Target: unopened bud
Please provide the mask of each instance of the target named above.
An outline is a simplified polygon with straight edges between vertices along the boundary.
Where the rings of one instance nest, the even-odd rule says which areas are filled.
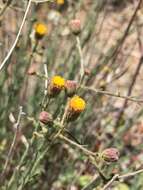
[[[110,162],[114,162],[118,161],[119,157],[119,153],[118,149],[114,148],[109,148],[105,149],[102,153],[102,157],[105,161]]]
[[[91,73],[91,71],[87,68],[85,68],[84,73],[85,75],[89,76]]]
[[[72,96],[74,95],[77,89],[77,82],[72,80],[67,80],[65,83],[65,88],[67,95],[71,97]]]
[[[39,116],[40,123],[41,122],[44,124],[51,124],[53,121],[52,115],[49,113],[45,111],[42,111]]]
[[[78,35],[81,31],[81,21],[78,19],[74,19],[70,21],[69,25],[71,30],[73,34]]]
[[[28,75],[35,75],[36,73],[36,66],[35,65],[31,65],[27,72]]]

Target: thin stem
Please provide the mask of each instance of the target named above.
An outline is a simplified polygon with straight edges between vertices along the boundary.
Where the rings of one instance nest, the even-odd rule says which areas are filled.
[[[100,176],[104,181],[107,180],[103,173],[102,172],[96,161],[97,160],[95,159],[99,157],[99,153],[98,152],[94,152],[90,151],[89,150],[85,148],[81,145],[73,141],[61,134],[57,135],[59,136],[55,136],[58,138],[58,137],[63,140],[65,141],[71,145],[72,145],[78,148],[79,149],[84,152],[84,154],[88,156],[90,160],[94,165]]]
[[[134,172],[129,173],[122,175],[118,176],[118,179],[123,179],[127,178],[132,177],[141,173],[143,173],[143,169],[139,169],[141,170],[138,170]]]
[[[7,158],[4,165],[3,171],[0,177],[0,182],[2,182],[5,176],[8,166],[9,163],[12,158],[12,156],[16,143],[17,138],[19,134],[20,122],[22,114],[23,114],[22,108],[21,106],[20,106],[19,110],[20,108],[18,118],[16,124],[15,122],[16,131],[11,145],[8,153]]]
[[[83,85],[79,87],[82,88],[82,89],[92,91],[96,93],[105,95],[110,96],[111,96],[123,99],[135,102],[139,103],[143,103],[143,99],[139,99],[129,96],[124,96],[120,94],[115,94],[111,92],[107,91],[102,91],[104,90],[97,89],[93,87],[89,87],[85,86],[84,87]]]
[[[119,175],[117,174],[115,175],[114,175],[110,181],[101,189],[104,190],[105,190],[110,187],[113,182],[118,179]]]
[[[89,151],[89,150],[85,148],[81,145],[76,143],[76,142],[73,141],[61,134],[60,133],[58,137],[63,140],[70,144],[75,146],[79,149],[83,151],[87,156],[91,156],[96,157],[98,156],[98,153],[96,152]]]
[[[123,99],[130,101],[136,102],[139,103],[143,103],[143,99],[136,98],[132,96],[126,96],[119,94],[121,93],[115,94],[113,93],[108,91],[104,91],[99,89],[97,89],[91,86],[91,87],[86,86],[82,85],[80,85],[80,88],[85,90],[92,91],[98,94],[102,94],[108,96],[110,96]],[[46,76],[44,75],[42,75],[38,73],[37,72],[36,76],[42,78],[46,79]]]
[[[135,72],[132,78],[132,80],[130,84],[128,89],[127,96],[130,97],[130,96],[132,92],[138,76],[140,70],[143,62],[143,56],[142,54],[139,60],[138,64],[135,70]],[[126,98],[117,116],[117,118],[115,124],[115,126],[116,130],[119,125],[121,119],[124,113],[124,111],[126,108],[128,104],[128,101],[130,98]],[[137,99],[136,102],[139,101],[137,102],[142,102],[142,100],[138,101]]]
[[[117,181],[122,180],[123,180],[130,177],[133,177],[141,173],[143,173],[143,169],[139,169],[141,170],[138,170],[134,172],[129,173],[122,175],[117,174],[113,176],[111,180],[109,181],[108,182],[102,189],[102,190],[106,190],[107,189],[111,186],[114,181],[119,180]]]
[[[17,165],[16,169],[11,177],[11,179],[9,181],[7,186],[9,187],[7,188],[10,188],[16,176],[19,172],[21,168],[21,167],[23,164],[25,160],[27,155],[28,155],[29,151],[29,150],[33,144],[35,139],[35,138],[33,135],[29,144],[26,148],[20,160],[18,165]],[[39,126],[39,123],[37,123],[36,126],[35,130],[36,132]]]
[[[49,82],[48,71],[47,65],[48,64],[44,63],[44,68],[45,76],[44,74],[45,78],[45,86],[43,99],[41,104],[42,108],[43,109],[44,109],[49,105],[50,101],[50,97],[48,97],[48,103],[47,101],[46,105],[44,105],[45,103],[46,98],[48,94],[48,86]]]
[[[79,50],[80,62],[80,80],[79,84],[80,86],[82,82],[84,77],[84,63],[83,54],[82,50],[79,36],[76,37],[78,52]]]
[[[23,27],[27,16],[32,2],[32,0],[29,0],[25,13],[23,19],[19,30],[15,40],[11,48],[6,56],[0,66],[0,72],[2,70],[10,57],[12,53],[15,48],[18,41]]]

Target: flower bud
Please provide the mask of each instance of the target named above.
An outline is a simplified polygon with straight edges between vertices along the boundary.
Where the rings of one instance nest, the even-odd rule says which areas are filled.
[[[31,65],[27,72],[28,75],[35,75],[36,73],[36,65],[32,64],[34,65]]]
[[[67,121],[72,121],[76,119],[77,119],[77,118],[80,114],[82,112],[85,110],[86,104],[84,100],[80,97],[76,95],[70,99],[68,103],[67,116]]]
[[[91,75],[91,71],[87,68],[85,68],[84,73],[84,74],[88,76]]]
[[[51,97],[54,97],[60,93],[61,91],[65,86],[65,79],[60,76],[54,76],[50,81],[48,92]]]
[[[119,153],[118,149],[114,148],[108,148],[104,150],[101,155],[102,155],[103,160],[107,162],[114,162],[118,161],[119,157]]]
[[[73,34],[78,35],[81,31],[81,21],[78,19],[73,19],[75,20],[71,20],[69,24],[71,30]]]
[[[38,40],[43,38],[46,34],[47,32],[47,28],[45,24],[41,23],[37,23],[35,26],[35,36]]]
[[[67,95],[71,97],[72,96],[74,95],[77,89],[77,82],[72,80],[67,80],[65,83],[65,88]]]
[[[49,113],[45,111],[42,111],[39,116],[39,119],[41,123],[46,124],[51,124],[53,121],[52,115]]]

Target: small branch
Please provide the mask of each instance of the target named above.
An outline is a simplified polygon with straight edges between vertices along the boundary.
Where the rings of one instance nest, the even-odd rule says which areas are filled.
[[[115,175],[114,175],[110,181],[101,189],[104,190],[105,190],[110,187],[113,182],[118,179],[119,175],[117,174]]]
[[[18,41],[23,27],[28,13],[32,2],[32,0],[29,0],[25,13],[23,19],[19,30],[15,40],[11,48],[6,56],[0,66],[0,71],[1,71],[10,57],[12,53],[15,48]]]
[[[128,90],[127,95],[129,98],[132,92],[138,76],[142,65],[143,63],[143,55],[141,55],[140,59],[137,66],[135,70],[135,72],[132,78],[132,80],[130,84]],[[115,124],[115,128],[116,130],[118,126],[123,115],[126,108],[128,104],[128,100],[130,100],[126,98],[117,116],[117,118]],[[139,102],[143,102],[141,101],[143,100],[139,101]]]
[[[60,133],[58,137],[63,140],[72,145],[73,145],[84,152],[87,156],[91,156],[96,157],[98,156],[98,153],[96,152],[89,151],[89,150],[85,148],[81,145],[76,143],[76,142],[73,141],[61,134]]]
[[[96,93],[105,95],[110,96],[111,96],[124,99],[127,100],[139,103],[143,103],[143,99],[139,99],[129,96],[125,96],[118,94],[114,94],[108,91],[104,91],[99,89],[95,89],[94,87],[80,86],[80,88],[83,88],[81,89],[92,91]]]
[[[122,175],[118,176],[118,179],[125,179],[131,177],[132,177],[141,173],[143,173],[143,169],[139,169],[141,170],[138,170],[134,172],[129,173]]]
[[[48,86],[48,81],[49,83],[48,78],[48,73],[47,64],[44,64],[44,69],[45,75],[47,79],[45,79],[45,88],[44,95],[47,96],[48,90],[47,92]]]
[[[110,96],[123,99],[130,101],[136,102],[139,103],[143,103],[143,99],[139,99],[132,96],[126,96],[119,94],[115,94],[111,92],[107,91],[102,91],[104,90],[97,89],[91,86],[92,87],[83,86],[85,85],[80,85],[79,89],[80,88],[86,90],[96,92],[94,93],[102,94],[108,96]],[[44,79],[48,78],[46,76],[39,73],[36,73],[36,76],[40,78]]]
[[[79,84],[81,84],[84,76],[84,62],[82,50],[79,37],[78,36],[76,37],[78,52],[79,50],[80,60],[80,65],[81,63],[80,68],[80,80]]]
[[[0,17],[3,15],[6,10],[10,5],[12,2],[12,0],[8,0],[1,10],[0,11]]]
[[[122,179],[122,180],[130,177],[134,177],[134,176],[139,174],[142,173],[143,173],[143,169],[139,169],[141,170],[138,170],[134,172],[129,173],[122,175],[117,174],[113,176],[111,180],[102,188],[102,190],[106,190],[107,189],[111,186],[114,181],[118,180],[118,181]]]
[[[142,2],[142,0],[139,0],[137,6],[134,11],[133,15],[132,15],[127,27],[123,35],[123,36],[120,41],[118,45],[117,46],[116,50],[113,52],[112,57],[114,58],[112,62],[114,62],[116,60],[117,56],[120,52],[122,48],[127,36],[129,33],[131,27],[137,15],[139,9],[140,9]]]
[[[98,158],[100,153],[96,152],[93,152],[85,148],[81,145],[73,141],[61,134],[60,133],[57,137],[56,135],[56,139],[58,137],[63,140],[70,144],[71,145],[75,146],[75,147],[84,152],[84,154],[88,156],[89,160],[93,163],[96,169],[99,174],[99,176],[102,178],[100,179],[107,180],[105,176],[102,172],[99,166],[96,161],[96,158]]]
[[[45,87],[43,99],[41,104],[42,108],[43,109],[47,108],[48,104],[49,106],[50,101],[50,97],[48,97],[48,100],[45,105],[45,101],[48,94],[48,86],[49,82],[48,71],[47,65],[45,62],[44,65],[45,79],[44,78],[45,82]]]

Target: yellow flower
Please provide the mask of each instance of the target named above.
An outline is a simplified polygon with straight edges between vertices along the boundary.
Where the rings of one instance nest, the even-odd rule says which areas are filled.
[[[41,23],[37,23],[35,26],[35,31],[36,37],[41,38],[46,35],[47,31],[47,28],[45,24]]]
[[[57,4],[62,5],[63,5],[65,1],[63,0],[57,0]]]
[[[79,113],[85,110],[86,104],[84,100],[78,96],[77,95],[73,97],[72,97],[69,102],[69,109],[75,112],[78,112]]]
[[[50,82],[49,89],[48,91],[50,96],[53,97],[57,96],[60,92],[65,86],[65,79],[60,76],[54,76],[51,80]]]
[[[65,84],[65,79],[60,76],[54,76],[51,81],[51,85],[60,89],[64,88]]]

